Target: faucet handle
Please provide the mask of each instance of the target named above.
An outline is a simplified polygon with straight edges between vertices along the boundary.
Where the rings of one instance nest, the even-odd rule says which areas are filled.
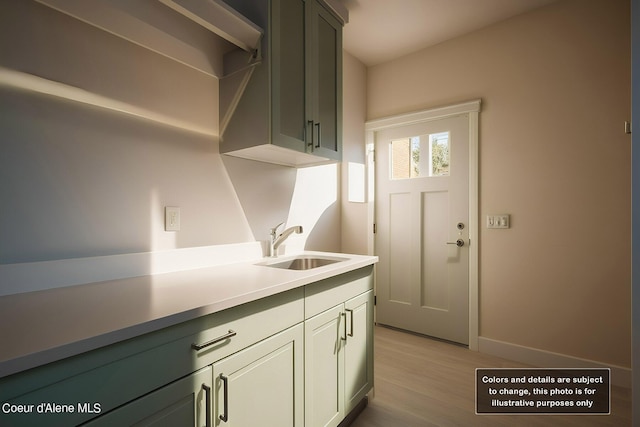
[[[282,222],[275,226],[276,227],[271,228],[271,232],[270,230],[271,235],[275,236],[277,233],[277,229],[285,223],[283,222]]]

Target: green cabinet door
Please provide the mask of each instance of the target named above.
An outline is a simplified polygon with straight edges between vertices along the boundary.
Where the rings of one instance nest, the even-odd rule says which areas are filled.
[[[313,129],[307,140],[313,154],[335,160],[341,160],[342,142],[342,24],[324,7],[316,0],[306,2],[310,5],[307,14],[307,46],[308,58],[307,71],[309,100],[308,107],[308,113]]]
[[[345,416],[344,405],[344,365],[343,344],[346,337],[344,305],[340,304],[305,321],[305,427],[328,427],[337,426]]]
[[[373,388],[373,308],[374,302],[373,291],[371,290],[345,302],[347,337],[344,348],[345,358],[345,412],[349,413],[365,396]]]
[[[370,290],[310,318],[305,321],[305,427],[336,427],[348,415],[373,387],[373,291]]]
[[[276,145],[304,153],[308,149],[305,141],[307,130],[306,126],[307,84],[305,60],[305,12],[306,2],[302,0],[272,0],[271,5],[271,40],[269,56],[271,61],[271,85],[272,137],[271,142]]]
[[[273,0],[271,4],[272,24],[271,28],[272,98],[272,143],[284,147],[335,160],[341,160],[342,130],[342,25],[318,0]]]
[[[242,351],[213,364],[214,400],[214,425],[229,427],[302,427],[304,423],[304,382],[303,325],[299,324],[254,345]]]

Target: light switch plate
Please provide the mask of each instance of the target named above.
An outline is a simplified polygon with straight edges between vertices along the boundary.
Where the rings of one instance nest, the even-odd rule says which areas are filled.
[[[487,215],[486,220],[486,227],[489,229],[506,229],[510,228],[510,214],[495,214],[493,215]]]
[[[166,206],[165,209],[165,231],[180,231],[180,207],[174,207]]]

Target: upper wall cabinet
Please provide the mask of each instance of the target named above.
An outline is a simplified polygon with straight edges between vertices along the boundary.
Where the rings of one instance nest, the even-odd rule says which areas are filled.
[[[342,128],[342,21],[325,3],[318,0],[225,0],[228,4],[265,30],[262,42],[262,63],[256,66],[252,77],[228,121],[222,120],[220,152],[244,158],[297,167],[341,161]],[[233,78],[220,79],[221,102],[226,85],[234,85]],[[235,63],[231,58],[225,58],[225,65]]]

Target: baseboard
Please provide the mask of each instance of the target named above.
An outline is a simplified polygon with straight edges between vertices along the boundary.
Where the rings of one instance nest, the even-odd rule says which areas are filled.
[[[484,353],[530,365],[537,367],[548,368],[611,368],[611,384],[626,388],[632,388],[632,369],[628,368],[599,362],[558,353],[551,352],[492,339],[484,337],[478,337],[478,351]]]
[[[349,426],[356,420],[359,415],[368,405],[368,396],[365,396],[351,411],[342,421],[337,427],[345,427]]]

